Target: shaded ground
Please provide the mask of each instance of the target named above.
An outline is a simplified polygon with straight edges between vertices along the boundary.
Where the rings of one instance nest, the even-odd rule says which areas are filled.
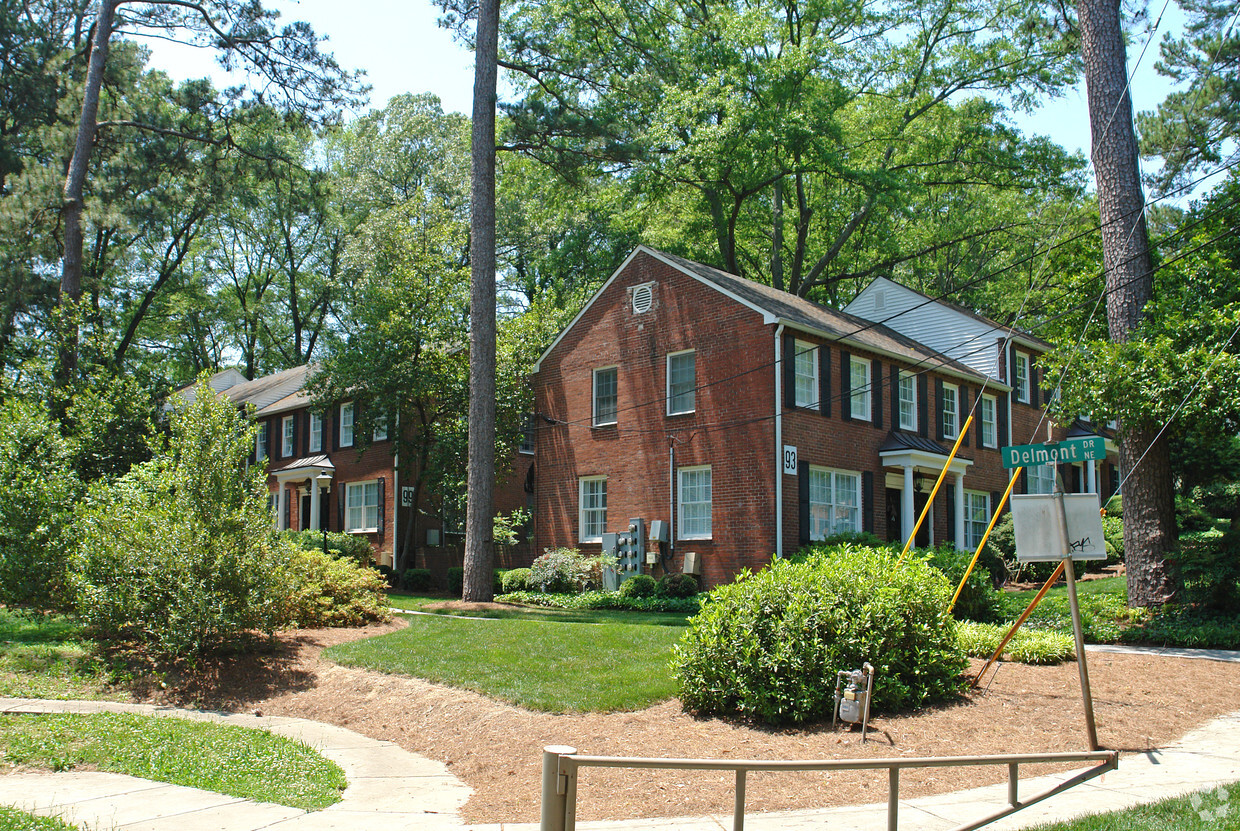
[[[436,686],[414,679],[340,667],[318,657],[324,646],[390,631],[404,624],[394,623],[360,629],[303,631],[282,635],[274,652],[231,660],[198,683],[182,681],[180,692],[159,691],[151,699],[215,708],[308,718],[336,724],[442,761],[476,791],[463,812],[471,822],[537,821],[541,747],[564,743],[592,755],[810,759],[979,754],[1087,750],[1076,664],[1044,668],[1004,663],[987,690],[948,705],[895,717],[874,718],[870,742],[861,745],[859,733],[835,733],[828,727],[780,730],[685,714],[674,700],[638,712],[582,715],[545,715],[498,703],[471,692]],[[1100,740],[1104,747],[1139,753],[1164,745],[1211,718],[1240,709],[1240,665],[1132,655],[1093,654],[1089,663]],[[583,819],[727,813],[732,803],[732,775],[587,770],[582,775],[578,816]],[[885,800],[886,776],[872,772],[852,774],[750,774],[747,789],[749,810],[785,810]],[[999,767],[904,771],[900,795],[913,797],[1001,781],[1007,772]],[[1046,772],[1022,768],[1022,777]]]

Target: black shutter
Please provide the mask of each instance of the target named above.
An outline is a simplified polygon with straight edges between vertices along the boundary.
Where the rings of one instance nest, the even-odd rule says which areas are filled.
[[[795,407],[796,396],[795,385],[795,338],[790,334],[785,333],[783,337],[782,359],[783,363],[784,407],[790,409]]]
[[[337,494],[337,511],[339,526],[337,530],[344,533],[347,529],[345,518],[346,514],[347,490],[347,485],[342,483],[338,483],[336,490]]]
[[[799,461],[798,466],[799,531],[799,545],[804,546],[810,542],[810,487],[809,462]]]
[[[956,511],[955,500],[955,488],[953,483],[946,488],[945,499],[946,506],[947,524],[950,529],[950,540],[958,545],[961,541],[956,537],[957,528],[955,520]]]
[[[872,471],[862,471],[862,491],[861,495],[862,507],[862,531],[869,533],[874,533],[874,475]]]
[[[940,441],[944,439],[943,420],[944,422],[944,407],[943,384],[941,379],[935,378],[935,388],[936,438]]]
[[[378,498],[377,525],[379,535],[384,534],[386,512],[385,489],[385,477],[380,477],[377,484]]]
[[[963,432],[963,438],[961,442],[962,447],[970,447],[970,439],[967,431],[964,431],[964,425],[970,412],[968,402],[968,388],[962,384],[958,388],[958,395],[959,399],[957,421],[958,419],[958,431]]]
[[[845,421],[851,421],[851,353],[841,350],[840,356],[841,378],[841,418]]]
[[[870,377],[871,399],[871,415],[874,426],[879,428],[883,426],[882,385],[882,366],[880,361],[872,361]]]
[[[1012,388],[1010,398],[1013,403],[1019,402],[1019,389],[1017,381],[1016,364],[1016,352],[1013,345],[1009,341],[1008,350],[1008,382]]]
[[[339,420],[340,406],[336,404],[324,418],[324,429],[330,430],[331,437],[331,441],[330,445],[333,451],[339,451]]]
[[[1029,494],[1028,485],[1028,467],[1022,467],[1020,477],[1019,488],[1020,486],[1020,493]]]
[[[1001,448],[1008,445],[1008,400],[1006,396],[997,396],[996,404],[997,416],[997,427],[996,445]]]
[[[899,367],[893,364],[890,369],[891,423],[892,429],[898,429],[900,426],[900,415],[899,411],[900,401],[899,387],[900,373]]]
[[[276,493],[280,496],[284,496],[282,524],[282,529],[291,529],[291,505],[293,500],[296,496],[296,491],[289,495],[285,486],[281,485]]]
[[[992,491],[990,494],[990,507],[992,515],[999,505],[1003,492],[999,491]]]
[[[929,434],[929,425],[928,412],[929,408],[928,395],[928,383],[926,374],[919,374],[917,378],[918,431],[921,437],[926,438]]]
[[[819,407],[821,415],[829,417],[832,411],[832,396],[830,350],[826,345],[819,345]]]

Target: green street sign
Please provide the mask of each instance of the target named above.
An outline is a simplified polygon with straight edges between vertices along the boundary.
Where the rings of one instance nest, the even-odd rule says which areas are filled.
[[[1067,463],[1104,460],[1106,455],[1105,439],[1100,436],[1090,436],[1064,440],[1064,442],[1003,447],[1001,451],[1003,467],[1008,469],[1038,465]]]

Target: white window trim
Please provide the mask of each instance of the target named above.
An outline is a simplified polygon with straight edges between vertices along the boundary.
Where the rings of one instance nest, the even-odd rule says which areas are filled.
[[[713,538],[713,475],[711,465],[692,466],[677,468],[677,537],[682,540],[709,540]],[[701,471],[711,473],[710,479],[711,497],[710,501],[706,503],[710,508],[710,530],[704,533],[700,532],[687,532],[684,526],[685,513],[684,508],[684,485],[685,475],[689,473],[696,473]]]
[[[295,425],[294,416],[290,414],[281,418],[281,454],[282,458],[288,458],[294,455],[295,449]]]
[[[594,369],[592,375],[592,394],[591,398],[592,408],[592,426],[612,426],[618,423],[618,366],[613,365]],[[599,411],[599,392],[598,388],[600,373],[615,372],[616,383],[615,390],[615,410],[611,416],[611,420],[607,421],[600,420]]]
[[[899,372],[896,392],[897,398],[897,414],[899,422],[899,429],[911,432],[918,431],[918,402],[917,375],[902,370]],[[908,381],[908,386],[911,391],[910,408],[911,422],[906,422],[904,418],[903,395],[904,381]]]
[[[682,415],[694,413],[696,409],[696,350],[690,349],[668,354],[666,360],[666,382],[667,415]],[[692,400],[690,408],[680,410],[674,409],[674,398],[672,388],[672,360],[686,355],[693,356],[692,364],[693,368],[693,385],[687,393]]]
[[[378,478],[356,482],[350,482],[344,484],[345,514],[345,533],[378,533],[378,518],[380,511],[380,507],[378,503]],[[353,509],[349,504],[349,493],[356,488],[362,489],[364,495],[366,485],[374,485],[376,494],[375,513],[376,522],[374,526],[368,527],[352,527],[350,518]],[[364,512],[367,507],[364,502],[361,508]]]
[[[388,440],[389,436],[387,416],[382,414],[375,419],[375,421],[372,433],[372,441],[376,442]]]
[[[1021,351],[1015,351],[1015,369],[1013,383],[1017,390],[1017,400],[1022,403],[1031,403],[1031,362],[1029,354]],[[1022,376],[1022,365],[1024,371]]]
[[[966,503],[964,507],[965,533],[965,544],[969,550],[975,550],[990,520],[991,515],[990,494],[985,492],[966,490],[965,495]],[[975,535],[971,529],[976,528],[976,522],[971,516],[972,501],[979,498],[984,500],[985,507],[983,517],[980,521],[981,526]]]
[[[794,403],[796,407],[808,409],[820,409],[822,402],[818,401],[820,394],[820,388],[819,379],[821,370],[820,359],[820,350],[817,344],[794,339],[792,358],[794,362],[793,382],[794,388],[793,393]],[[797,357],[804,353],[808,353],[812,364],[812,373],[810,377],[810,390],[807,399],[802,399],[797,388],[797,380],[803,376],[798,373],[796,363]]]
[[[607,510],[606,499],[607,494],[606,490],[607,476],[579,476],[578,505],[579,543],[599,543],[602,539],[602,535],[606,527],[606,514]],[[590,512],[602,510],[602,531],[596,535],[587,535],[587,528],[586,487],[587,483],[602,483],[603,504],[601,508],[590,508]]]
[[[521,432],[521,437],[518,443],[518,453],[526,455],[534,455],[535,451],[535,441],[536,417],[532,414],[527,414],[524,420]]]
[[[959,436],[960,418],[960,398],[958,385],[943,383],[943,401],[944,405],[939,414],[940,418],[943,422],[943,439],[955,439]],[[953,417],[950,432],[945,418],[947,395],[950,389],[953,403],[952,413]]]
[[[997,448],[999,443],[997,418],[998,410],[997,396],[983,393],[980,409],[981,425],[979,436],[983,447]],[[986,441],[986,429],[989,424],[991,436],[990,441]],[[987,405],[988,403],[991,419],[987,420]]]
[[[256,461],[262,461],[268,458],[269,432],[269,422],[264,421],[259,424],[255,439],[255,455]]]
[[[355,413],[354,402],[343,402],[339,407],[338,412],[338,442],[340,447],[353,447],[355,439]],[[345,433],[346,425],[344,415],[346,411],[349,413],[348,423],[347,427],[348,431],[348,438],[346,442]]]
[[[810,465],[810,475],[819,474],[825,474],[831,477],[830,488],[833,497],[836,491],[836,484],[835,477],[842,476],[852,477],[855,481],[854,491],[856,518],[851,531],[855,533],[860,533],[862,529],[863,519],[862,515],[863,511],[861,487],[862,487],[862,477],[861,472]],[[838,533],[848,533],[832,528],[833,523],[828,518],[826,533],[817,533],[813,527],[813,522],[811,518],[811,540],[821,540]],[[830,511],[834,511],[837,506],[833,501],[829,503],[817,503],[824,506]],[[814,503],[812,499],[812,486],[811,489],[811,517]]]
[[[313,412],[309,414],[309,425],[308,448],[308,452],[321,452],[323,447],[323,419],[322,415]]]
[[[850,414],[852,419],[868,421],[872,420],[872,362],[868,359],[851,356],[849,369],[850,389]],[[859,390],[855,383],[853,376],[853,369],[860,366],[864,368],[865,381]],[[859,412],[859,404],[863,405]]]
[[[1053,493],[1055,482],[1055,468],[1051,465],[1032,465],[1026,468],[1027,474],[1027,481],[1030,486],[1026,492],[1029,494],[1048,494]],[[1034,488],[1034,480],[1040,482],[1045,479],[1049,480],[1048,485],[1050,490],[1042,490]]]

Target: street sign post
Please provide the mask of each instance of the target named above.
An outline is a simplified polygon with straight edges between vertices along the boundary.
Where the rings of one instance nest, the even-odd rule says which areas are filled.
[[[1104,460],[1106,456],[1106,444],[1103,436],[1088,436],[1069,439],[1056,443],[1010,446],[1001,449],[1003,467],[1008,469],[1038,465],[1067,463]]]

